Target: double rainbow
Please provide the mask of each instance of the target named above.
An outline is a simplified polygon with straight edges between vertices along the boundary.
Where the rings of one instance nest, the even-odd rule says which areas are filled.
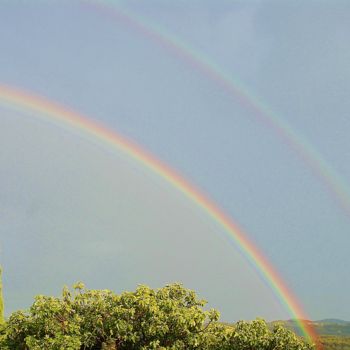
[[[78,130],[94,141],[98,141],[113,149],[124,152],[128,156],[160,176],[203,210],[225,230],[237,247],[241,251],[257,272],[269,285],[281,303],[297,321],[302,332],[308,339],[316,339],[315,333],[306,320],[307,318],[298,302],[288,289],[276,271],[256,247],[245,236],[239,226],[228,217],[217,205],[190,183],[172,169],[157,159],[152,155],[129,140],[89,118],[41,97],[30,94],[23,91],[0,85],[0,104],[26,113],[33,112],[37,118],[53,122],[67,129]],[[267,127],[272,130],[286,143],[297,152],[299,156],[326,186],[332,196],[344,210],[346,214],[350,215],[350,192],[346,184],[324,159],[307,141],[294,131],[288,123],[278,116],[264,103],[250,91],[245,88],[242,83],[225,72],[217,65],[195,50],[153,23],[122,8],[120,2],[116,0],[81,0],[82,5],[88,5],[113,19],[123,23],[140,34],[156,43],[178,57],[213,81],[237,102],[242,105]]]

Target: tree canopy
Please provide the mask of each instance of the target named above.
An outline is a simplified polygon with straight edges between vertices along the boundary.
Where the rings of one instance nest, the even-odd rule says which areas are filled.
[[[2,270],[0,266],[0,323],[1,325],[4,321],[4,304],[3,300],[2,285]]]
[[[65,287],[60,297],[38,295],[29,310],[14,312],[2,326],[0,344],[0,349],[33,350],[92,350],[96,349],[115,350],[144,350],[148,349],[169,350],[220,350],[310,350],[314,348],[292,332],[280,326],[270,329],[265,321],[258,319],[250,322],[240,321],[232,327],[219,322],[219,313],[215,310],[204,310],[206,301],[198,299],[194,291],[186,289],[180,284],[172,284],[155,290],[143,285],[139,286],[136,291],[117,294],[109,290],[89,290],[81,283],[77,283],[72,290]]]

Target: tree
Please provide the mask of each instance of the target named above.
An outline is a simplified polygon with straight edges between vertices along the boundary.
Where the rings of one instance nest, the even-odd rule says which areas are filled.
[[[4,323],[4,303],[3,298],[2,281],[2,269],[0,266],[0,324]]]
[[[257,319],[250,322],[242,321],[238,322],[232,329],[225,341],[220,343],[225,345],[219,349],[226,350],[250,350],[254,349],[265,350],[308,350],[313,348],[311,345],[303,341],[291,331],[285,328],[280,325],[276,325],[271,329],[263,319]]]
[[[125,292],[119,295],[107,290],[86,290],[82,284],[77,284],[72,292],[64,288],[61,298],[42,296],[38,296],[28,312],[16,312],[9,318],[6,329],[6,338],[7,346],[12,349],[99,349],[103,348],[114,349],[194,349],[200,347],[205,340],[205,332],[209,325],[218,319],[218,314],[215,310],[207,311],[202,311],[206,301],[198,300],[195,293],[184,288],[179,284],[169,285],[157,290],[153,290],[146,286],[139,286],[135,292]]]
[[[0,348],[14,350],[101,350],[148,350],[152,349],[163,350],[289,350],[312,350],[311,346],[290,332],[280,327],[270,330],[264,321],[240,322],[233,327],[218,323],[219,313],[215,310],[204,311],[206,302],[197,298],[196,293],[186,289],[180,284],[172,284],[155,290],[141,284],[134,292],[125,292],[119,295],[107,290],[87,290],[82,283],[77,283],[72,290],[64,288],[61,297],[37,296],[33,304],[27,312],[19,311],[12,314],[4,327]]]

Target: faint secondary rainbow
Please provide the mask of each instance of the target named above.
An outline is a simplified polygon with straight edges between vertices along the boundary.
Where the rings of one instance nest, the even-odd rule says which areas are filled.
[[[305,337],[313,341],[317,338],[312,328],[308,323],[303,321],[308,319],[295,297],[294,297],[273,267],[258,249],[245,235],[235,222],[227,215],[211,200],[194,186],[175,171],[146,151],[124,137],[81,114],[41,97],[8,86],[0,85],[0,105],[13,110],[28,113],[35,118],[50,122],[72,131],[78,131],[92,141],[101,143],[112,149],[122,152],[135,161],[159,176],[170,185],[179,191],[205,212],[212,219],[221,226],[255,270],[270,287],[280,302],[292,317],[298,320],[298,324]]]
[[[340,207],[349,218],[350,216],[350,189],[347,183],[343,179],[312,145],[305,138],[301,136],[284,120],[273,112],[264,102],[245,87],[243,83],[223,70],[221,67],[210,60],[203,54],[186,44],[177,37],[168,33],[162,28],[154,23],[149,22],[144,18],[122,8],[120,0],[81,0],[80,2],[85,5],[126,25],[137,32],[155,42],[156,44],[172,53],[221,87],[228,95],[232,97],[249,111],[266,127],[278,135],[283,142],[293,149],[314,174],[324,185],[332,198]]]

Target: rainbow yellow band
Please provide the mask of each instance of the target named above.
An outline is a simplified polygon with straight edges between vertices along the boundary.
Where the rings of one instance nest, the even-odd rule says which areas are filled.
[[[8,86],[0,85],[0,105],[8,108],[27,113],[41,119],[58,124],[63,127],[82,132],[93,140],[101,142],[111,148],[122,152],[135,161],[162,178],[194,203],[227,232],[237,247],[268,284],[281,303],[293,318],[297,319],[298,325],[303,334],[308,340],[316,341],[316,335],[311,325],[306,321],[308,318],[303,311],[297,300],[289,290],[276,271],[254,244],[246,238],[244,233],[232,219],[227,215],[209,198],[175,171],[146,151],[122,136],[85,116],[44,98]]]

